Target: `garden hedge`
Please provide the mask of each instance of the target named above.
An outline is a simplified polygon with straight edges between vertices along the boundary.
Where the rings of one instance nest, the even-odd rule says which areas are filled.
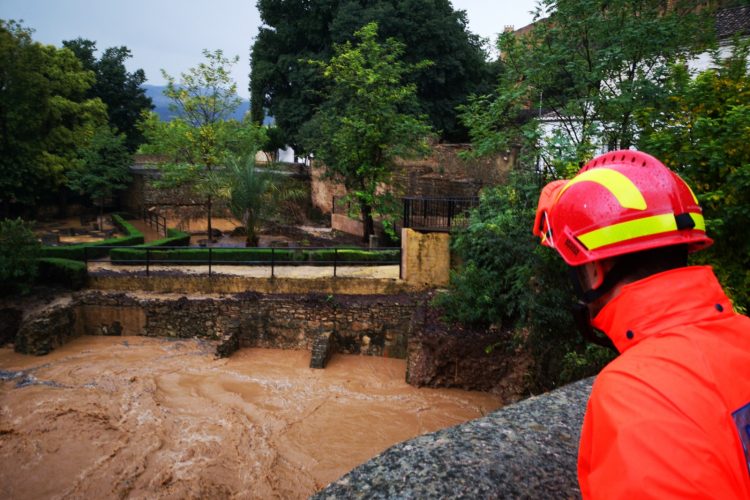
[[[190,234],[175,229],[167,228],[167,237],[162,239],[138,245],[136,248],[114,248],[110,250],[110,257],[113,263],[123,263],[126,261],[141,260],[145,260],[145,252],[131,252],[139,248],[172,247],[187,247],[190,242]],[[140,255],[143,255],[141,259]]]
[[[219,248],[211,248],[211,260],[213,264],[266,264],[272,261],[280,265],[286,264],[323,263],[336,261],[342,263],[399,263],[399,250],[385,250],[331,249],[323,249],[313,250],[301,249],[241,248]],[[142,247],[138,248],[114,249],[111,254],[113,264],[142,264],[148,261],[154,264],[207,264],[209,259],[209,248],[190,248],[158,249],[147,251]]]
[[[112,218],[113,224],[127,234],[123,237],[106,239],[99,242],[59,246],[43,246],[40,253],[41,257],[52,258],[59,258],[79,261],[83,261],[87,259],[104,257],[108,255],[110,249],[101,247],[116,246],[130,246],[143,244],[144,240],[144,236],[141,232],[119,215],[113,213]]]
[[[38,282],[44,284],[59,284],[74,290],[78,290],[85,287],[88,277],[87,268],[85,263],[77,260],[64,259],[58,258],[41,258],[37,260],[39,267]]]

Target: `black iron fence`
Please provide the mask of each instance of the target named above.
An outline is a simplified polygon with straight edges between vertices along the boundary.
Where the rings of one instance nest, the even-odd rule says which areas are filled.
[[[167,234],[167,222],[165,217],[161,215],[157,212],[153,210],[143,209],[143,219],[149,226],[153,228],[159,233],[159,232],[163,233],[166,238]]]
[[[479,201],[478,197],[464,198],[440,198],[407,197],[403,199],[403,227],[425,231],[446,232],[458,227],[465,227],[468,222],[468,214],[470,210],[478,205]]]
[[[112,270],[118,270],[120,266],[131,266],[143,268],[148,277],[156,266],[160,271],[183,266],[197,266],[206,267],[209,276],[213,275],[215,266],[259,266],[270,267],[271,277],[275,277],[276,268],[283,266],[324,266],[331,267],[335,278],[340,267],[354,267],[399,265],[399,275],[401,275],[401,248],[394,247],[366,249],[352,247],[340,248],[318,247],[279,248],[218,247],[199,248],[182,246],[172,247],[103,246],[98,246],[98,250],[105,249],[109,250],[109,259],[92,258],[94,254],[84,250],[84,261],[88,269],[90,262],[109,263]]]

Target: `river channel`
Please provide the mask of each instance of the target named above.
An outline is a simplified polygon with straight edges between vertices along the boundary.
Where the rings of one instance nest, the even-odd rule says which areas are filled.
[[[68,498],[304,498],[395,443],[481,416],[501,405],[497,396],[457,390],[417,389],[406,384],[404,360],[357,356],[335,355],[325,370],[309,370],[309,352],[243,348],[228,359],[215,359],[213,344],[196,340],[172,340],[137,337],[81,337],[44,357],[18,355],[9,348],[0,349],[0,484],[0,498],[25,499]]]

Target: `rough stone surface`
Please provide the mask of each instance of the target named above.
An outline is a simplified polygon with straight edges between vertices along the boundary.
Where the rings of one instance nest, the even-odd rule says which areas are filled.
[[[500,396],[505,404],[516,402],[522,395],[527,394],[530,381],[529,374],[533,364],[533,359],[530,353],[517,345],[509,332],[490,330],[472,330],[456,325],[448,325],[441,320],[438,311],[425,307],[418,307],[415,311],[412,327],[407,343],[407,368],[406,379],[409,384],[421,387],[450,387],[491,392]]]
[[[314,341],[312,346],[310,368],[317,369],[323,369],[325,368],[334,348],[333,341],[332,343],[333,337],[331,332],[326,332],[319,335]]]
[[[593,379],[587,379],[554,391],[507,406],[483,418],[398,444],[347,474],[315,495],[315,499],[354,498],[388,499],[401,498],[530,498],[580,498],[576,470],[577,451],[584,411]]]
[[[13,308],[2,308],[0,311],[0,346],[13,341],[14,340],[20,326],[23,312],[19,309]]]
[[[515,402],[525,391],[530,360],[527,353],[500,346],[487,353],[485,349],[498,343],[497,335],[456,330],[452,327],[438,328],[434,324],[442,324],[437,317],[424,318],[425,304],[431,300],[431,294],[369,295],[298,294],[267,294],[247,292],[230,295],[192,295],[88,290],[75,293],[66,299],[73,318],[64,317],[59,325],[51,320],[29,324],[16,338],[17,350],[39,354],[48,352],[72,335],[140,335],[154,337],[207,339],[216,342],[216,356],[227,357],[241,347],[313,350],[316,339],[329,332],[337,353],[407,358],[407,381],[415,386],[450,387],[494,392],[506,403]],[[54,298],[37,307],[48,308]],[[45,325],[51,326],[48,334],[44,332]]]
[[[28,314],[23,320],[16,336],[14,348],[17,352],[27,354],[42,355],[46,354],[79,334],[76,328],[76,319],[75,304],[73,300],[66,299]]]

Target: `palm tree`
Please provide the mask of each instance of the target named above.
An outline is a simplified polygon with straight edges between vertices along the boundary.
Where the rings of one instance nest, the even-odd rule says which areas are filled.
[[[255,165],[254,155],[249,155],[245,157],[233,157],[228,160],[226,166],[226,172],[228,180],[228,198],[230,211],[246,227],[246,246],[258,246],[258,231],[260,223],[272,212],[274,205],[271,193],[277,189],[269,175],[258,170]]]

